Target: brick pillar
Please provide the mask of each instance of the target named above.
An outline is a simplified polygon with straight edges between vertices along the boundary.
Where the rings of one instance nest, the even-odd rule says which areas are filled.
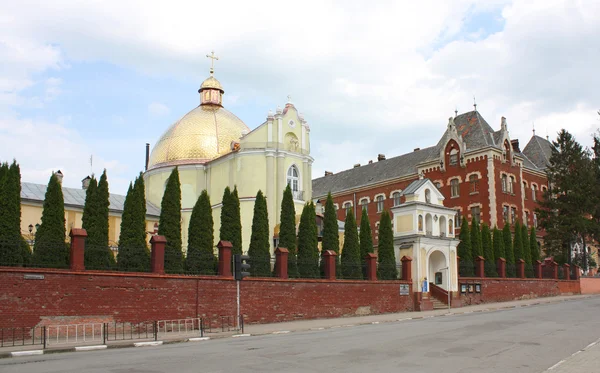
[[[324,269],[325,275],[325,279],[331,280],[335,280],[336,278],[336,261],[337,253],[331,250],[327,250],[322,254],[325,261]]]
[[[232,246],[231,242],[221,240],[217,245],[219,250],[218,271],[218,275],[221,276],[232,277],[232,272],[231,268],[232,266]]]
[[[519,259],[516,264],[517,276],[517,278],[525,278],[525,262],[523,259]]]
[[[558,280],[558,264],[554,261],[551,262],[553,278],[556,280]]]
[[[537,260],[534,263],[534,274],[535,278],[542,279],[543,277],[542,265],[541,261]]]
[[[497,271],[500,278],[506,278],[506,259],[502,258],[498,258],[497,261]]]
[[[408,256],[404,256],[401,258],[402,266],[402,275],[401,279],[404,281],[412,281],[412,258]]]
[[[563,268],[564,280],[570,280],[570,265],[566,263],[564,265],[563,263]]]
[[[165,236],[159,235],[153,235],[150,240],[151,246],[151,272],[157,274],[164,274],[164,258],[165,246],[167,241]]]
[[[373,253],[368,253],[365,259],[366,263],[366,271],[367,277],[366,279],[370,281],[377,281],[377,255]]]
[[[71,241],[70,248],[70,270],[75,271],[85,271],[84,258],[85,244],[87,233],[85,229],[77,228],[73,228],[70,232]]]
[[[485,259],[481,256],[477,256],[475,259],[476,264],[475,267],[475,276],[477,277],[484,278],[485,276],[485,272],[484,267]]]
[[[574,278],[575,276],[574,280],[579,280],[580,278],[580,267],[578,265],[574,265]]]
[[[275,275],[277,278],[288,279],[288,256],[289,252],[287,248],[278,247],[275,251],[276,256],[275,271]]]

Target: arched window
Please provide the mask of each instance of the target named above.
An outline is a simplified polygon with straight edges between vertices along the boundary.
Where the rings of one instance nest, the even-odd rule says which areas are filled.
[[[458,164],[458,160],[459,154],[458,150],[453,148],[450,152],[449,157],[449,165],[451,166],[455,166]]]
[[[294,199],[302,199],[300,198],[299,197],[299,173],[297,168],[294,164],[288,169],[287,174],[287,184],[291,187],[293,195],[294,195]]]
[[[479,179],[477,174],[473,174],[469,176],[470,188],[470,193],[474,194],[479,192]]]
[[[422,232],[423,230],[423,217],[424,216],[420,215],[418,217],[418,231]]]
[[[393,200],[393,204],[394,206],[398,206],[400,205],[401,193],[399,192],[394,192],[392,195]]]
[[[431,191],[428,189],[426,189],[425,192],[425,202],[427,203],[431,203]]]
[[[380,195],[376,197],[377,211],[378,212],[382,212],[384,208],[384,196],[382,195]]]
[[[441,238],[446,236],[446,218],[443,216],[442,215],[439,219],[439,230]]]
[[[451,219],[449,219],[448,226],[448,231],[449,235],[453,235],[454,233],[454,229],[453,220]]]
[[[368,213],[368,206],[369,200],[366,198],[364,198],[360,200],[359,204],[361,208],[361,214],[363,209]]]
[[[347,216],[350,211],[352,207],[352,203],[351,202],[347,202],[345,203],[344,203],[343,207],[345,211],[345,213]]]
[[[426,235],[432,235],[433,229],[433,222],[431,214],[427,214],[425,218],[425,222],[426,228],[425,226],[426,231]]]

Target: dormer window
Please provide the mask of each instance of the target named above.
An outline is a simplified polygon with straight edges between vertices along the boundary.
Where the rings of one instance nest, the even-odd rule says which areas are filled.
[[[459,154],[458,150],[453,148],[450,152],[449,159],[449,164],[450,166],[454,166],[458,165]]]

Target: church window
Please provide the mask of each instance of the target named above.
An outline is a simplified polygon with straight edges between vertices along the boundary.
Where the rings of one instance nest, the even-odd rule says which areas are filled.
[[[449,160],[449,165],[452,166],[456,166],[458,163],[458,158],[459,154],[457,149],[453,149],[450,151]]]
[[[454,230],[454,224],[452,219],[449,219],[448,225],[448,229],[449,235],[453,235],[454,233],[453,228]]]
[[[393,201],[393,205],[395,206],[399,206],[400,204],[401,193],[399,192],[394,192],[392,195]]]
[[[524,199],[526,200],[528,199],[526,191],[527,191],[527,182],[525,181],[523,181],[523,190],[525,191],[524,194]]]
[[[517,214],[516,209],[515,207],[511,207],[511,220],[512,224],[515,224],[516,222],[516,216]]]
[[[429,189],[426,189],[425,192],[425,202],[427,203],[431,203],[431,193]]]
[[[474,194],[479,192],[479,179],[477,174],[473,174],[469,176],[470,188],[470,193]]]
[[[534,185],[532,185],[532,200],[534,201],[538,200],[536,198],[537,187],[534,183]]]
[[[525,221],[524,223],[527,227],[529,224],[529,212],[527,211],[525,211]]]
[[[456,214],[455,225],[456,228],[459,228],[462,221],[462,211],[460,210],[456,210]]]
[[[380,195],[376,197],[377,207],[377,212],[382,212],[384,208],[384,199],[383,195]]]
[[[450,181],[451,189],[451,197],[458,197],[459,195],[459,180],[457,179],[453,179]]]
[[[510,176],[509,191],[509,193],[514,194],[514,186],[515,180],[514,176]]]
[[[478,206],[474,206],[471,208],[471,212],[472,216],[479,225],[480,222],[480,207]]]
[[[350,211],[352,207],[352,203],[351,202],[347,202],[345,203],[344,203],[343,207],[345,211],[345,213],[347,216]]]
[[[509,207],[505,205],[503,207],[503,220],[505,224],[508,222],[509,214]]]
[[[360,200],[359,204],[361,208],[361,211],[364,210],[368,213],[368,206],[369,200],[365,198],[364,198]]]
[[[418,228],[419,232],[422,232],[423,230],[423,217],[424,216],[420,215],[418,217]]]
[[[502,174],[501,178],[502,188],[502,192],[507,193],[508,191],[508,178],[506,174]]]
[[[538,226],[537,213],[534,213],[533,216],[533,225],[536,229]]]
[[[297,168],[294,164],[288,169],[287,176],[287,183],[291,188],[294,195],[294,199],[300,199],[302,198],[298,198],[300,193],[299,192],[299,173]]]

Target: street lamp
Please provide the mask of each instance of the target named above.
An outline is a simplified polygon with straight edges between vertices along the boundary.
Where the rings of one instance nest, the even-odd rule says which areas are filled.
[[[28,229],[31,236],[33,229],[33,224],[29,224]]]

